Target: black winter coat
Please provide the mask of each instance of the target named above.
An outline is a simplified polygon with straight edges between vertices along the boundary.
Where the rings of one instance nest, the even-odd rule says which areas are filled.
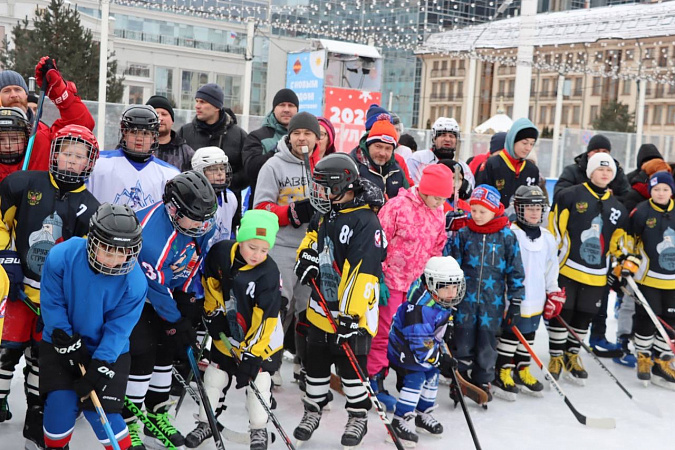
[[[578,185],[588,181],[586,174],[588,159],[587,152],[574,157],[574,163],[570,164],[565,167],[556,184],[554,190],[554,201],[561,190],[568,187]],[[614,195],[621,203],[630,189],[630,185],[622,167],[620,166],[619,162],[615,160],[617,169],[617,173],[613,181],[608,185]]]

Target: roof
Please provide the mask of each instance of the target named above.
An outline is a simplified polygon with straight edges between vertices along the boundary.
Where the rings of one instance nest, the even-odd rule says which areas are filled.
[[[320,47],[325,49],[333,53],[378,59],[381,59],[382,57],[378,49],[372,46],[340,41],[325,39],[316,39],[320,43]]]

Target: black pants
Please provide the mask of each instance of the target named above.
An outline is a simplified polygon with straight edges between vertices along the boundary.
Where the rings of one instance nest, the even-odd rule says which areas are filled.
[[[636,301],[636,310],[634,318],[635,348],[638,352],[647,353],[652,351],[659,357],[664,354],[668,354],[672,353],[670,347],[656,330],[656,326],[649,316],[645,308]],[[662,318],[671,326],[675,326],[675,291],[655,288],[642,285],[639,285],[639,289],[643,294],[651,308],[657,316]]]

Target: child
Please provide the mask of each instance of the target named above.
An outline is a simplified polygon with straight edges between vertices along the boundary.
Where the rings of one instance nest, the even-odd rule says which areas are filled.
[[[453,173],[446,165],[436,164],[425,167],[418,187],[414,187],[409,190],[400,190],[398,195],[392,198],[383,206],[378,215],[380,223],[388,241],[387,257],[383,264],[384,280],[390,294],[386,304],[380,305],[377,335],[373,339],[371,350],[368,356],[368,371],[371,385],[378,398],[392,412],[396,401],[384,388],[384,382],[388,369],[387,350],[391,320],[398,307],[404,300],[411,283],[423,273],[425,263],[431,256],[440,256],[447,239],[445,232],[445,217],[443,211],[443,204],[453,191]]]
[[[419,441],[414,427],[439,437],[443,431],[443,427],[430,413],[437,407],[435,403],[438,387],[438,377],[439,373],[449,377],[456,363],[451,356],[443,351],[446,329],[452,320],[452,312],[455,306],[461,302],[465,292],[464,274],[456,261],[451,257],[433,257],[428,260],[422,276],[411,286],[407,300],[398,308],[392,324],[388,349],[388,358],[398,377],[397,386],[400,392],[392,424],[397,435],[403,442],[404,446],[414,446]]]
[[[650,199],[639,204],[631,214],[630,221],[630,231],[636,242],[636,252],[643,257],[634,276],[639,288],[655,313],[670,325],[675,326],[675,269],[675,203],[672,198],[675,187],[675,183],[671,174],[665,171],[656,173],[649,178]],[[635,336],[634,344],[638,354],[638,378],[647,384],[650,379],[655,384],[675,391],[675,370],[673,366],[673,353],[659,333],[655,333],[655,326],[642,306],[636,305],[634,328]]]
[[[521,305],[520,317],[518,328],[532,346],[542,313],[547,321],[559,314],[565,299],[565,293],[558,286],[558,277],[557,246],[553,237],[549,231],[541,227],[543,216],[548,206],[548,198],[538,186],[521,186],[515,191],[514,204],[517,221],[511,225],[511,229],[518,239],[525,273],[525,297]],[[497,348],[498,354],[496,368],[495,395],[506,400],[514,401],[519,390],[517,386],[521,386],[525,392],[537,396],[542,396],[543,385],[529,372],[530,360],[529,353],[510,328],[505,328],[500,336]]]
[[[222,403],[221,392],[226,395],[234,377],[237,389],[247,386],[252,379],[269,404],[270,400],[271,372],[276,370],[277,363],[269,367],[269,357],[281,349],[283,342],[283,332],[279,314],[281,306],[280,273],[276,264],[268,254],[274,244],[279,225],[276,214],[263,210],[249,210],[243,216],[236,241],[226,240],[215,244],[209,252],[205,262],[204,286],[205,292],[205,320],[214,344],[211,350],[211,363],[206,369],[204,377],[205,388],[211,404],[216,410]],[[266,450],[268,445],[268,436],[266,428],[268,415],[253,392],[248,387],[246,405],[250,423],[250,450]],[[186,436],[186,447],[195,448],[213,435],[204,410],[201,406],[197,427]],[[221,331],[230,340],[241,363],[237,364],[220,338]]]
[[[452,255],[460,265],[466,277],[466,300],[457,307],[455,331],[455,357],[458,361],[462,376],[485,391],[491,401],[490,384],[494,380],[497,354],[497,333],[500,327],[506,306],[504,302],[505,295],[509,303],[505,323],[509,325],[519,318],[521,301],[524,297],[524,272],[518,243],[515,235],[509,228],[509,222],[504,213],[504,206],[500,201],[500,194],[493,186],[480,185],[473,190],[470,200],[471,214],[466,226],[457,232],[451,247]],[[470,379],[467,371],[471,371]]]
[[[141,226],[133,211],[126,206],[102,204],[90,220],[90,230],[86,239],[75,237],[57,246],[49,252],[42,275],[41,303],[44,326],[39,359],[42,372],[50,375],[41,377],[40,392],[45,397],[44,416],[44,442],[49,449],[67,449],[80,408],[91,425],[99,441],[107,450],[113,447],[88,396],[94,390],[102,404],[120,448],[126,450],[132,445],[129,433],[120,413],[123,407],[130,362],[129,337],[134,326],[140,317],[148,290],[147,282],[141,269],[136,263],[141,247]],[[80,366],[86,368],[86,375],[81,375]]]

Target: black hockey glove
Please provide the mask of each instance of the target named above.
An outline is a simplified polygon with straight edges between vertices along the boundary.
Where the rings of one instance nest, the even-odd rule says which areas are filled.
[[[439,359],[437,367],[440,371],[441,375],[447,378],[452,378],[453,372],[458,367],[458,363],[456,359],[449,354],[443,353]]]
[[[299,282],[303,285],[311,285],[311,280],[317,278],[319,274],[319,256],[316,250],[311,248],[307,248],[300,251],[294,270]]]
[[[185,360],[187,357],[187,347],[191,345],[194,346],[196,342],[197,336],[195,331],[190,322],[187,318],[183,317],[175,323],[165,322],[165,332],[172,342],[174,346],[174,356],[179,360]]]
[[[260,370],[263,361],[261,357],[258,357],[248,352],[243,353],[235,375],[236,377],[236,390],[248,386],[250,381],[254,381]]]
[[[309,199],[305,199],[300,201],[294,202],[290,202],[288,210],[288,216],[290,223],[294,228],[298,228],[304,224],[309,222],[314,214],[315,211],[311,204]]]
[[[19,255],[16,251],[8,250],[2,250],[0,253],[0,263],[4,269],[9,279],[9,288],[8,299],[11,301],[15,301],[21,298],[21,296],[23,289],[23,274]]]
[[[79,398],[84,399],[89,396],[91,391],[94,390],[99,396],[99,401],[101,396],[106,390],[108,386],[111,382],[115,375],[111,365],[103,361],[95,359],[92,359],[87,368],[85,375],[81,378],[75,381],[74,388]]]
[[[203,316],[204,322],[207,328],[209,334],[214,340],[219,340],[219,333],[224,333],[227,337],[231,336],[229,325],[227,318],[225,314],[222,310],[215,310],[209,314],[205,313]]]
[[[72,336],[68,335],[64,330],[57,328],[52,333],[52,343],[55,350],[61,357],[61,364],[72,373],[76,378],[80,376],[79,364],[87,365],[89,361],[90,357],[88,350],[81,337],[77,332]]]
[[[511,299],[506,315],[505,320],[507,327],[517,326],[519,322],[521,317],[520,315],[521,299]]]
[[[193,292],[185,292],[175,289],[172,293],[173,297],[176,302],[177,307],[183,317],[185,317],[192,321],[199,318],[203,310],[204,298],[197,298]]]
[[[341,346],[343,343],[348,341],[351,337],[356,336],[359,332],[359,318],[347,315],[339,314],[336,320],[337,328],[335,335],[335,341],[336,345]]]

